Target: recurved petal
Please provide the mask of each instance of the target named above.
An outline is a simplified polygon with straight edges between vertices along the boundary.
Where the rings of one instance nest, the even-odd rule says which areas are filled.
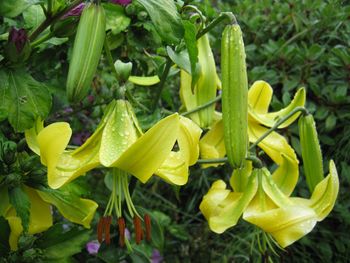
[[[305,90],[304,88],[300,88],[296,93],[293,99],[289,105],[279,111],[267,113],[267,109],[264,113],[264,111],[260,109],[263,108],[261,104],[265,107],[265,103],[267,102],[266,98],[263,98],[267,92],[262,91],[260,92],[254,92],[255,100],[259,101],[260,98],[263,101],[258,103],[255,107],[250,104],[249,114],[255,121],[268,127],[272,127],[277,121],[293,111],[296,107],[300,107],[304,106],[306,97]],[[277,128],[283,128],[288,126],[296,120],[300,116],[300,111],[291,117]],[[271,93],[270,97],[268,101],[270,101],[272,93]],[[256,97],[258,93],[261,96]],[[256,111],[256,107],[258,107]]]
[[[178,135],[179,129],[179,118],[178,114],[173,114],[160,121],[145,133],[118,158],[111,166],[113,167],[117,167],[127,172],[132,174],[144,183],[151,177],[153,173],[157,171],[169,155],[174,145]]]
[[[292,147],[288,144],[287,140],[276,132],[272,132],[262,141],[257,145],[263,149],[265,153],[267,153],[274,162],[279,165],[283,163],[284,159],[282,156],[282,154],[289,157],[292,160],[297,160],[296,155]],[[248,127],[249,139],[252,144],[265,133],[269,130],[264,127],[253,121],[250,121]]]
[[[336,167],[332,159],[329,165],[329,175],[320,182],[316,186],[310,200],[311,202],[310,207],[316,212],[318,221],[321,221],[330,213],[334,206],[339,190],[339,181],[337,172]]]
[[[56,165],[61,155],[64,151],[69,141],[72,134],[72,131],[68,123],[64,122],[58,122],[49,125],[40,131],[37,137],[37,141],[40,149],[41,162],[49,168],[53,169]]]
[[[200,149],[200,154],[202,159],[212,159],[223,158],[226,154],[226,152],[224,142],[223,123],[221,118],[220,120],[216,122],[213,126],[201,139],[199,143]],[[220,165],[221,164],[206,164],[202,166],[205,168],[213,166],[211,167],[216,167]]]
[[[41,199],[39,195],[36,192],[36,190],[26,187],[25,186],[25,190],[30,200],[31,205],[30,214],[30,221],[29,228],[28,232],[31,234],[34,234],[42,232],[46,230],[51,227],[53,223],[50,205]]]
[[[179,148],[181,153],[189,166],[193,165],[197,162],[199,155],[199,141],[202,131],[202,130],[199,126],[189,119],[185,117],[180,116],[180,127],[178,139]]]
[[[253,112],[259,114],[264,114],[268,112],[268,110],[272,97],[273,91],[271,87],[267,82],[260,80],[259,81],[255,81],[248,91],[248,104],[250,108],[249,113],[252,111]]]
[[[221,181],[217,181],[219,187],[212,187],[209,191],[207,195],[203,197],[203,200],[200,206],[200,209],[208,221],[210,229],[214,232],[218,233],[222,233],[228,228],[236,225],[240,217],[255,195],[257,190],[256,175],[254,171],[251,177],[250,175],[249,181],[246,188],[244,192],[232,192],[226,189],[226,184]]]
[[[90,228],[90,223],[93,217],[98,206],[94,201],[77,197],[70,197],[67,193],[63,194],[59,194],[54,191],[50,192],[36,191],[39,195],[44,201],[54,205],[65,218],[72,222],[82,225],[87,228]]]
[[[273,180],[281,191],[288,196],[292,193],[297,183],[299,175],[298,162],[298,161],[299,160],[290,158],[289,156],[282,153],[281,155],[282,157],[282,162],[272,175]]]
[[[37,119],[34,126],[30,129],[25,131],[25,136],[27,143],[28,147],[35,153],[38,155],[40,155],[40,149],[37,140],[37,136],[40,131],[44,128],[43,125],[43,121],[42,121],[39,119]]]
[[[184,158],[184,157],[181,152],[175,152],[171,151],[169,155],[165,161],[164,161],[160,167],[155,173],[158,176],[165,180],[166,182],[177,185],[183,185],[187,183],[189,174],[187,161]]]
[[[21,225],[21,220],[19,217],[15,216],[15,212],[13,208],[11,208],[10,211],[12,211],[13,209],[14,212],[5,217],[9,223],[10,229],[11,230],[9,239],[10,249],[13,251],[18,249],[18,240],[23,230],[22,223]]]

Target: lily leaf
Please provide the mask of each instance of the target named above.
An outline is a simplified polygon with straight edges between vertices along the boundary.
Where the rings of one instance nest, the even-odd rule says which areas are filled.
[[[69,192],[58,190],[54,190],[46,188],[36,191],[39,195],[44,201],[53,205],[57,208],[62,215],[70,221],[84,226],[86,228],[90,228],[90,223],[98,206],[94,201],[88,199],[84,199]]]
[[[177,10],[175,3],[171,0],[165,0],[161,1],[153,0],[136,0],[140,4],[145,8],[151,19],[156,30],[164,41],[169,44],[175,44],[179,42],[182,38],[184,34],[184,30],[181,19],[180,15]]]
[[[47,115],[51,107],[51,96],[46,86],[33,79],[31,76],[22,69],[7,71],[0,70],[0,77],[2,81],[0,88],[0,118],[3,119],[7,117],[11,125],[17,132],[21,132],[32,127],[35,122],[38,118],[44,119]]]

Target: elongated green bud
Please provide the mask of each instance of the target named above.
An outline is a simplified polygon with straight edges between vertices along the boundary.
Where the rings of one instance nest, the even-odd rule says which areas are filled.
[[[301,116],[298,123],[299,127],[299,132],[301,148],[303,163],[304,171],[306,178],[307,183],[310,191],[313,192],[315,187],[319,182],[323,180],[324,176],[323,168],[322,155],[317,133],[316,126],[312,115],[310,114],[305,116]]]
[[[231,165],[235,168],[244,166],[248,142],[248,103],[247,99],[248,89],[248,84],[245,58],[246,58],[244,46],[241,29],[238,24],[226,26],[222,36],[221,66],[222,74],[222,115],[224,126],[224,138],[228,159]]]
[[[104,10],[102,6],[91,3],[85,7],[82,14],[79,22],[70,63],[67,82],[67,95],[70,102],[77,102],[83,99],[87,95],[99,61],[104,43],[106,22]]]

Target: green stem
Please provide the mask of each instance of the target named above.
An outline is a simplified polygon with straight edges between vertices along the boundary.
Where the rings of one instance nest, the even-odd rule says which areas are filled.
[[[200,30],[204,27],[206,20],[206,19],[203,15],[201,11],[195,6],[191,5],[185,5],[182,9],[181,11],[185,11],[187,9],[192,10],[197,14],[198,14],[199,17],[201,21]]]
[[[266,132],[254,143],[251,145],[249,149],[253,149],[256,146],[262,141],[269,135],[274,131],[282,124],[290,118],[295,114],[299,112],[301,112],[304,114],[308,114],[308,110],[303,107],[296,107],[295,109],[279,120]]]
[[[252,161],[253,167],[256,168],[260,169],[264,166],[263,165],[260,159],[255,156],[250,156],[246,157],[246,160],[248,160]]]
[[[36,47],[42,43],[46,41],[52,37],[53,37],[53,36],[52,32],[49,32],[49,33],[45,35],[37,40],[31,43],[31,48],[35,48]]]
[[[114,65],[114,61],[111,53],[107,39],[107,38],[106,36],[104,43],[104,49],[107,59],[109,65],[111,69],[117,80],[118,80],[118,75]]]
[[[197,107],[193,109],[188,111],[181,114],[182,116],[186,116],[198,111],[199,111],[210,106],[215,103],[219,101],[219,99],[220,101],[222,97],[221,93],[220,95],[204,104]]]
[[[161,94],[163,90],[165,82],[169,73],[170,69],[172,65],[172,62],[170,58],[168,57],[166,62],[164,70],[160,79],[160,82],[158,86],[158,90],[154,100],[153,106],[153,110],[155,110],[159,100],[161,96]]]
[[[48,16],[29,36],[29,40],[32,42],[35,39],[48,27],[53,23],[56,21],[69,11],[84,1],[82,0],[75,0],[66,8],[59,12],[53,16]]]
[[[212,159],[199,159],[198,158],[197,163],[201,164],[205,164],[220,163],[224,163],[228,161],[228,158],[226,157],[222,158]]]
[[[198,39],[204,35],[215,27],[222,22],[227,19],[229,19],[231,24],[237,24],[237,21],[235,17],[232,12],[223,12],[206,27],[197,33],[197,34],[196,38]]]

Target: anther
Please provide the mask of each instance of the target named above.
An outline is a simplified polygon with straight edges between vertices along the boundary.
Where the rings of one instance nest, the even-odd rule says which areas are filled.
[[[98,223],[97,228],[97,238],[100,244],[101,244],[103,240],[104,228],[104,217],[101,217]]]
[[[119,219],[118,217],[118,222],[119,238],[119,243],[120,247],[124,247],[125,243],[125,222],[124,218],[120,217]]]
[[[146,233],[146,239],[149,243],[151,240],[151,219],[149,215],[147,213],[146,215],[145,213],[144,218]]]
[[[137,216],[135,216],[133,220],[134,224],[135,234],[135,238],[136,244],[140,244],[140,243],[142,239],[142,234],[143,236],[142,230],[141,219]]]
[[[110,243],[110,227],[112,222],[112,218],[111,216],[107,216],[105,219],[105,241],[108,246]]]

